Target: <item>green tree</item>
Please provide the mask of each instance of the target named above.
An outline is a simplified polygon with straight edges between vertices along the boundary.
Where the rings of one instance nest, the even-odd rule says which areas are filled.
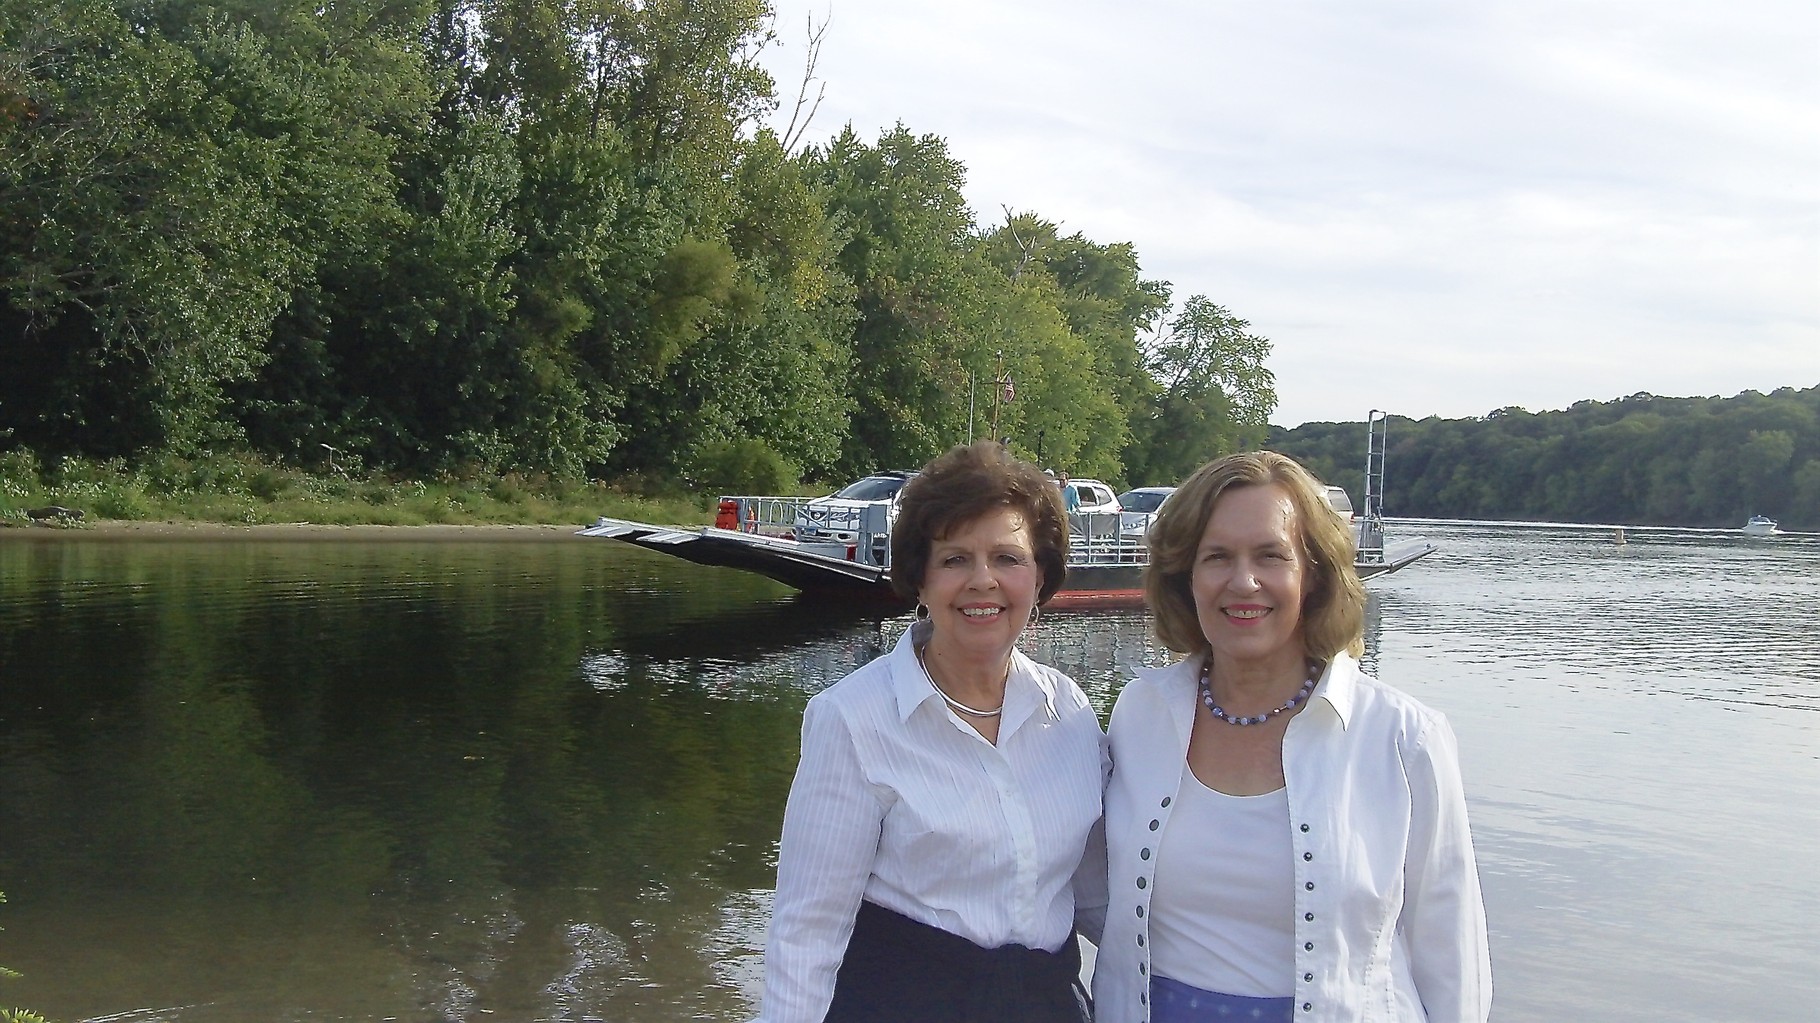
[[[1748,439],[1738,450],[1737,463],[1741,481],[1740,495],[1747,505],[1745,512],[1753,513],[1760,508],[1770,506],[1775,494],[1787,492],[1786,482],[1790,477],[1796,444],[1794,434],[1785,430],[1752,431]]]
[[[969,384],[993,380],[997,372],[991,349],[983,349],[973,331],[982,275],[996,272],[968,247],[973,223],[961,192],[965,171],[938,136],[916,136],[900,124],[869,147],[848,127],[823,149],[806,154],[827,195],[828,215],[846,236],[836,264],[855,286],[857,318],[851,337],[853,420],[838,467],[845,475],[858,475],[884,467],[914,467],[965,436]]]
[[[1263,364],[1271,349],[1269,340],[1248,332],[1249,323],[1200,295],[1192,296],[1171,319],[1165,332],[1150,343],[1148,368],[1163,387],[1154,407],[1134,425],[1130,468],[1135,483],[1177,482],[1211,457],[1260,445],[1268,431],[1268,418],[1275,406],[1274,376]]]
[[[1820,523],[1815,480],[1820,471],[1820,389],[1785,389],[1766,395],[1747,391],[1730,398],[1667,398],[1641,393],[1611,402],[1583,401],[1566,410],[1533,414],[1517,409],[1499,409],[1479,419],[1411,421],[1393,416],[1388,466],[1389,512],[1400,515],[1735,527],[1752,511],[1782,517],[1785,527],[1804,529]],[[1359,463],[1364,434],[1362,424],[1306,424],[1292,431],[1272,430],[1268,443],[1314,467]],[[1349,470],[1340,485],[1355,487],[1359,474]]]
[[[735,175],[737,202],[727,239],[738,261],[738,314],[708,332],[669,372],[633,399],[641,411],[641,449],[649,453],[648,467],[667,469],[691,452],[738,440],[757,440],[818,479],[829,476],[846,435],[853,402],[846,385],[850,358],[846,343],[853,322],[852,286],[834,264],[837,247],[818,192],[801,161],[787,158],[775,136],[767,130],[748,143]]]
[[[265,361],[267,334],[274,319],[332,249],[356,244],[389,204],[391,149],[385,129],[416,101],[409,5],[353,4],[319,10],[313,5],[166,5],[135,9],[95,0],[0,0],[0,52],[7,54],[3,77],[27,113],[0,129],[0,279],[0,356],[21,370],[0,387],[0,406],[24,443],[101,454],[129,453],[156,446],[183,450],[234,435],[222,412],[224,386],[251,378]],[[261,23],[292,34],[269,36],[246,20],[249,10],[261,11]]]
[[[1067,393],[1033,395],[1039,456],[1074,473],[1122,480],[1134,423],[1151,414],[1162,387],[1146,366],[1139,336],[1152,333],[1170,303],[1167,283],[1143,280],[1135,249],[1130,243],[1097,244],[1079,233],[1061,238],[1055,225],[1032,214],[1007,214],[1006,221],[983,236],[986,254],[1014,284],[1039,290],[1083,348],[1081,356],[1064,363],[1043,362],[1087,383],[1117,410],[1120,423],[1094,422],[1098,404],[1066,389]],[[1049,444],[1050,427],[1059,427],[1060,444]]]

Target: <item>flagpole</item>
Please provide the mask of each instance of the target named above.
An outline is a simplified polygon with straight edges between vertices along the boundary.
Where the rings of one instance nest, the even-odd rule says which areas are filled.
[[[1000,413],[1003,403],[1003,361],[1002,350],[996,351],[995,390],[993,416],[993,439],[1002,443],[1002,439],[999,428],[1000,418]]]

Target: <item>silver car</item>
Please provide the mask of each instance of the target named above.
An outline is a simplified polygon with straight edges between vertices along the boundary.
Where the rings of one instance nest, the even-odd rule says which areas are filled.
[[[1136,487],[1119,495],[1117,500],[1121,510],[1121,533],[1141,535],[1146,533],[1163,503],[1177,489],[1173,486]]]

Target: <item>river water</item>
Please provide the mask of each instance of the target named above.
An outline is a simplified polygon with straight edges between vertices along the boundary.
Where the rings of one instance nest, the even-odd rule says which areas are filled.
[[[69,1021],[742,1021],[756,1008],[775,844],[805,698],[892,643],[906,621],[804,603],[767,581],[596,540],[536,542],[130,542],[0,535],[0,891],[0,963],[24,975],[0,982],[0,1001]],[[1633,529],[1620,547],[1607,529],[1423,522],[1441,552],[1371,586],[1367,662],[1383,677],[1449,714],[1459,736],[1492,933],[1498,1022],[1808,1020],[1820,1005],[1820,888],[1810,864],[1820,832],[1820,537]],[[1045,615],[1025,649],[1075,675],[1105,714],[1131,665],[1165,661],[1140,611]]]

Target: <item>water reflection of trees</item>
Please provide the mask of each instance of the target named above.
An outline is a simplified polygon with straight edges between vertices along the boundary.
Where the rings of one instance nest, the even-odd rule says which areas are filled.
[[[10,932],[34,935],[14,997],[70,1019],[150,1005],[190,1005],[172,1018],[479,1018],[738,1019],[751,1008],[778,833],[806,698],[895,644],[910,618],[798,600],[767,581],[579,540],[576,545],[70,545],[20,557],[1,549],[0,818],[9,822],[0,853]],[[1104,715],[1133,667],[1168,661],[1142,611],[1046,613],[1022,643],[1026,652],[1075,676]]]
[[[506,550],[172,545],[65,551],[52,563],[5,563],[7,683],[0,694],[0,813],[9,823],[0,870],[38,941],[17,996],[64,1016],[91,1016],[131,1006],[191,1004],[186,1019],[385,1014],[415,1004],[424,1019],[468,1019],[484,1010],[526,1018],[570,1009],[625,1019],[728,1017],[744,1009],[706,954],[730,893],[765,887],[804,696],[785,667],[753,677],[748,700],[696,683],[726,672],[674,673],[661,651],[659,623],[673,620],[727,637],[719,609],[749,607],[775,593],[601,557],[597,547],[512,545]],[[596,688],[576,666],[614,649],[625,660],[615,688]],[[697,638],[688,644],[749,676],[753,667]],[[237,974],[206,963],[266,964]],[[107,981],[81,970],[113,961]]]

